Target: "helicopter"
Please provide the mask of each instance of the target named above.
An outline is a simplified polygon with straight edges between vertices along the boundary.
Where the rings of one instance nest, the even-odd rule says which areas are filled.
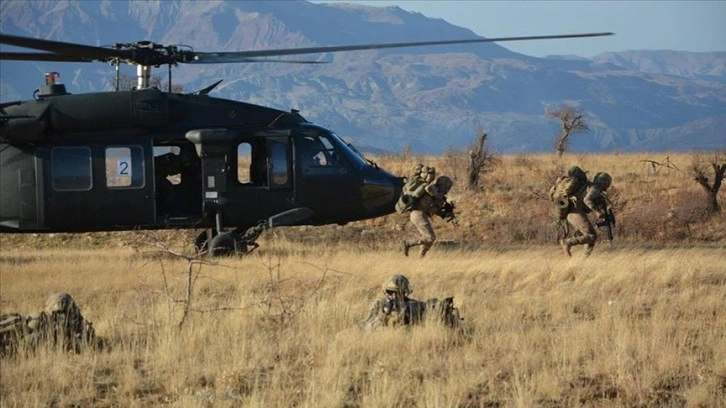
[[[195,93],[172,93],[171,68],[180,64],[256,63],[322,63],[315,61],[277,59],[284,56],[409,47],[606,36],[613,33],[593,33],[331,46],[227,52],[203,52],[145,41],[102,47],[10,35],[0,33],[0,44],[35,50],[31,52],[0,52],[0,61],[104,62],[116,67],[116,91],[69,95],[57,72],[49,72],[31,100],[0,103],[0,233],[70,233],[111,231],[178,229],[202,229],[195,241],[196,248],[213,256],[232,253],[244,254],[258,247],[256,240],[266,229],[285,226],[340,224],[392,214],[405,180],[383,169],[333,131],[308,121],[295,108],[288,111],[208,95],[221,81]],[[131,90],[119,90],[119,64],[136,65],[136,87]],[[167,91],[151,86],[151,70],[167,64],[169,75]]]

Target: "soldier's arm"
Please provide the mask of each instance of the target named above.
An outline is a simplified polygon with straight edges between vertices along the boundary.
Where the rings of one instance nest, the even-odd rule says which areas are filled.
[[[554,184],[549,191],[549,197],[551,201],[554,201],[554,195],[557,186],[562,179],[563,177],[561,176],[559,177],[558,177]]]
[[[367,318],[360,323],[361,327],[367,330],[372,330],[381,325],[381,324],[385,324],[385,314],[383,314],[383,309],[384,301],[379,299],[375,301],[372,305]]]
[[[586,193],[583,199],[584,204],[591,210],[594,212],[597,218],[601,218],[605,215],[601,205],[602,199],[602,192],[599,186],[595,185],[587,187]]]

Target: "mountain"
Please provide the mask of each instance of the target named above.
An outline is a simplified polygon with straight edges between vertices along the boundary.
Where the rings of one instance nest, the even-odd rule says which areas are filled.
[[[550,152],[560,124],[546,117],[546,110],[568,102],[583,109],[592,132],[573,136],[570,150],[577,152],[682,150],[726,148],[726,52],[702,53],[667,51],[633,51],[601,54],[591,59],[572,56],[532,57],[512,52],[499,44],[480,44],[337,53],[296,58],[329,62],[325,64],[280,64],[276,63],[181,65],[173,69],[173,81],[189,92],[199,90],[220,79],[224,80],[211,96],[241,100],[287,110],[296,108],[309,120],[329,128],[363,146],[397,152],[408,146],[418,153],[439,153],[448,147],[465,148],[480,127],[488,131],[492,149],[502,153]],[[185,44],[199,51],[226,51],[469,38],[478,37],[469,30],[394,7],[372,7],[345,3],[317,4],[301,1],[167,1],[163,2],[87,1],[13,1],[0,2],[0,30],[4,33],[100,46],[148,39],[164,45]],[[102,64],[6,62],[0,64],[0,100],[29,99],[47,71],[59,71],[71,94],[113,89],[114,67]],[[124,74],[134,75],[133,67],[122,67]],[[165,79],[166,69],[158,69],[155,74]]]

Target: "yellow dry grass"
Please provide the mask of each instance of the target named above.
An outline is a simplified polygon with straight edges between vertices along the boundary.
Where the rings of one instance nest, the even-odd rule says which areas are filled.
[[[273,235],[251,256],[192,267],[195,282],[189,319],[180,327],[189,272],[187,261],[154,252],[152,247],[112,250],[2,250],[0,261],[0,312],[16,311],[27,314],[40,308],[46,296],[56,291],[70,291],[104,342],[103,349],[76,355],[43,348],[34,355],[1,359],[0,395],[3,407],[59,406],[292,407],[433,407],[688,406],[717,407],[726,405],[726,266],[723,246],[599,249],[591,257],[566,259],[548,247],[460,249],[439,248],[424,259],[406,258],[392,250],[350,250],[338,245],[309,245],[301,252],[298,244]],[[356,326],[380,291],[379,286],[392,272],[409,275],[417,298],[454,296],[464,319],[462,330],[454,331],[432,326],[364,332]]]
[[[168,254],[154,252],[153,242],[163,242],[188,255],[193,231],[26,235],[0,234],[0,313],[37,311],[52,292],[67,291],[73,295],[103,341],[101,349],[76,355],[43,348],[32,355],[0,359],[0,407],[145,407],[156,406],[193,407],[661,407],[726,407],[726,215],[703,215],[703,193],[689,172],[690,154],[567,155],[559,161],[550,155],[505,156],[483,177],[479,193],[463,191],[465,160],[446,157],[383,157],[374,159],[383,167],[403,176],[416,161],[432,164],[458,181],[450,195],[456,200],[459,226],[435,221],[440,242],[425,259],[405,258],[396,250],[402,237],[413,233],[404,216],[394,215],[344,226],[285,228],[263,234],[260,248],[248,257],[192,266]],[[585,259],[578,247],[571,259],[563,257],[554,241],[547,190],[557,174],[575,163],[591,172],[610,171],[618,219],[614,246],[599,243],[591,257]],[[379,285],[394,272],[409,275],[417,298],[453,296],[465,319],[458,332],[436,327],[382,330],[368,334],[356,326],[380,292]],[[190,275],[194,278],[190,314],[181,326]],[[652,165],[667,158],[672,167]],[[723,207],[725,189],[718,195]]]

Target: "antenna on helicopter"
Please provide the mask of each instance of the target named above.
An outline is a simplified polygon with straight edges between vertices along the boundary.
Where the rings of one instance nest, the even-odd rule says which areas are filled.
[[[60,83],[60,74],[57,72],[49,72],[45,74],[45,84],[33,93],[35,99],[53,96],[64,95],[68,95],[66,88],[64,84]]]

